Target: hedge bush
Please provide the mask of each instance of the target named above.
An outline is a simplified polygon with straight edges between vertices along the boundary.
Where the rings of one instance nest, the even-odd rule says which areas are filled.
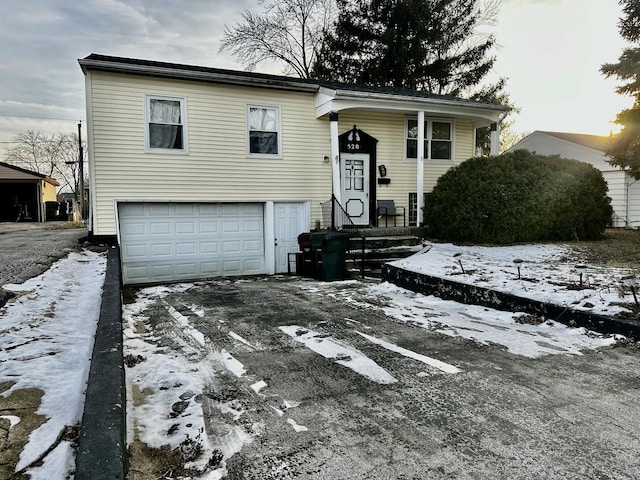
[[[424,221],[430,238],[456,242],[504,244],[549,240],[598,239],[609,224],[613,213],[607,193],[607,185],[600,171],[589,164],[556,156],[535,155],[524,149],[493,157],[472,158],[449,170],[439,179],[433,191],[425,200]]]

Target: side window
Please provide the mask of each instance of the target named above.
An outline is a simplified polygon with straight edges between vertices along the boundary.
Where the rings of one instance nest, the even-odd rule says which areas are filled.
[[[186,102],[184,98],[180,97],[173,97],[155,96],[147,95],[146,100],[146,150],[152,152],[179,153],[187,153],[186,116]]]
[[[426,119],[423,126],[425,143],[424,146],[425,160],[453,160],[453,125],[451,121],[432,119]],[[418,123],[416,118],[406,117],[405,124],[406,137],[405,140],[405,159],[417,159]]]
[[[261,106],[249,105],[247,108],[248,154],[252,155],[280,156],[281,152],[280,113],[279,107],[271,106]]]
[[[452,160],[452,126],[451,122],[433,121],[431,123],[431,132],[430,159],[435,160]]]

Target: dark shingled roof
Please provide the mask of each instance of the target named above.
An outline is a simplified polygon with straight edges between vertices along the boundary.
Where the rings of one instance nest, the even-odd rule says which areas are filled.
[[[85,60],[102,62],[119,63],[132,66],[145,67],[151,70],[155,69],[178,70],[217,77],[222,76],[243,78],[248,81],[255,80],[265,82],[273,86],[290,87],[297,85],[301,88],[313,89],[315,87],[324,87],[329,89],[420,98],[428,98],[459,102],[466,105],[485,106],[509,110],[506,106],[488,103],[446,95],[440,95],[427,92],[403,88],[384,87],[319,80],[251,72],[172,63],[156,61],[104,55],[93,53],[79,61],[84,70],[87,65],[88,69],[113,71],[114,67],[90,65],[86,64]],[[141,75],[146,74],[141,71]]]

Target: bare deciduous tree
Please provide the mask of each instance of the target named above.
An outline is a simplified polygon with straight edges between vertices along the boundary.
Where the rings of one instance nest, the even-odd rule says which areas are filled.
[[[59,182],[63,191],[67,186],[77,198],[79,186],[79,169],[78,158],[79,152],[78,137],[77,133],[59,133],[48,135],[32,130],[25,130],[17,134],[12,140],[13,146],[6,149],[6,159],[7,163],[39,173],[55,179]]]
[[[275,0],[265,5],[263,14],[257,14],[245,9],[242,15],[242,21],[231,28],[226,25],[219,51],[229,50],[247,70],[254,70],[257,65],[265,61],[274,61],[284,64],[285,74],[293,74],[302,78],[309,78],[311,70],[324,38],[324,32],[329,29],[335,16],[335,0]]]

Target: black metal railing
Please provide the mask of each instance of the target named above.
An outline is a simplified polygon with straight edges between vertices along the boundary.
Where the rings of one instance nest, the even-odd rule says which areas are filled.
[[[322,217],[322,229],[333,231],[339,231],[349,233],[350,247],[346,254],[352,259],[354,265],[359,265],[361,278],[364,278],[365,258],[365,238],[354,223],[351,218],[333,194],[330,200],[321,203]]]

